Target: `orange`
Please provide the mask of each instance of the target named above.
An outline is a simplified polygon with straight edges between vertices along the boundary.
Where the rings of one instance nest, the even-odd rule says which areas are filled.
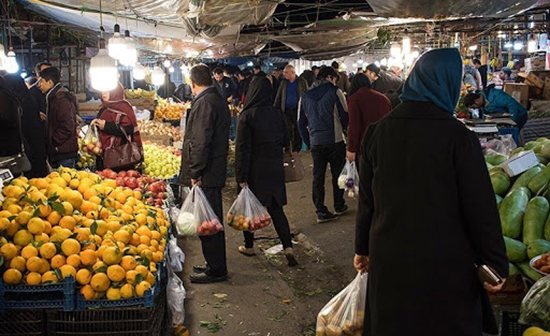
[[[84,201],[81,206],[80,209],[81,212],[86,215],[91,212],[97,210],[97,204],[88,201]],[[88,216],[87,218],[89,218]]]
[[[21,230],[17,231],[13,238],[13,241],[16,246],[18,246],[22,247],[27,245],[32,241],[33,237],[33,235],[27,230]]]
[[[51,268],[54,269],[59,268],[66,264],[66,258],[62,255],[58,254],[53,257],[50,262]]]
[[[145,278],[146,281],[152,286],[154,286],[156,281],[155,277],[150,271]]]
[[[152,234],[150,229],[149,228],[145,226],[140,226],[136,231],[137,234],[141,236],[145,235],[146,236],[150,238],[151,238]],[[146,224],[141,224],[140,222],[140,225],[144,225]],[[136,217],[136,222],[137,220],[137,215]],[[143,216],[146,218],[148,217]],[[138,216],[140,216],[139,214]]]
[[[48,271],[42,274],[42,283],[50,282],[54,282],[54,283],[59,281],[59,279],[55,273],[56,272],[50,271]]]
[[[89,200],[88,201],[92,203],[94,203],[98,205],[102,204],[101,203],[101,198],[97,196],[91,196]]]
[[[151,284],[150,283],[146,281],[143,281],[141,282],[135,286],[136,295],[140,297],[144,296],[146,291],[151,288]]]
[[[80,242],[86,241],[90,239],[90,237],[91,233],[89,228],[85,227],[80,227],[75,230],[75,233],[77,233],[77,235],[76,239]]]
[[[48,221],[44,221],[45,225],[45,228],[44,233],[46,234],[50,234],[52,228],[52,224],[49,222]],[[49,240],[49,235],[48,237],[48,242]]]
[[[57,252],[56,246],[52,243],[49,242],[42,245],[39,250],[41,256],[46,259],[50,259],[54,257]]]
[[[97,294],[90,285],[85,285],[85,286],[81,288],[80,292],[84,297],[87,300],[91,300],[96,298],[97,296]]]
[[[20,251],[21,256],[25,258],[26,259],[28,259],[33,256],[38,256],[38,250],[31,244],[30,244],[26,246]]]
[[[5,244],[0,248],[0,252],[2,255],[7,260],[13,259],[17,254],[17,248],[14,244],[10,243],[6,244]]]
[[[72,179],[69,183],[69,187],[74,190],[74,189],[78,189],[79,185],[80,185],[80,181],[77,179]]]
[[[129,255],[125,255],[121,260],[120,264],[125,271],[127,271],[135,269],[137,265],[137,263],[134,257]]]
[[[67,181],[64,179],[60,177],[54,177],[56,178],[52,178],[52,181],[51,179],[50,184],[56,184],[61,187],[63,188],[67,187]]]
[[[74,279],[76,276],[76,269],[70,265],[64,265],[60,267],[60,269],[62,273],[62,277],[63,279],[67,277],[72,276]]]
[[[107,290],[106,295],[107,299],[110,300],[118,300],[121,298],[121,294],[120,289],[111,287]]]
[[[41,259],[41,266],[39,271],[38,272],[38,273],[43,274],[46,272],[50,270],[50,266],[49,262],[45,259]]]
[[[75,254],[76,255],[71,255],[67,257],[66,262],[67,265],[70,265],[74,267],[75,269],[79,267],[81,263],[81,261],[80,256]]]
[[[29,258],[26,262],[26,269],[32,272],[39,272],[41,271],[43,266],[42,263],[42,259],[36,256]]]
[[[127,283],[120,288],[120,293],[122,298],[129,298],[133,297],[134,293],[134,288],[132,285]]]
[[[5,230],[8,228],[10,221],[6,218],[0,218],[0,231]]]
[[[14,220],[12,220],[8,226],[7,231],[6,229],[6,234],[11,237],[12,237],[18,232],[19,228],[19,224]]]
[[[85,200],[90,201],[90,199],[94,196],[98,196],[98,194],[99,194],[97,190],[93,188],[88,188],[82,193]]]
[[[61,218],[61,216],[58,212],[54,211],[53,211],[48,215],[47,220],[48,222],[53,225],[57,225],[59,222]]]
[[[16,285],[20,283],[22,279],[22,274],[19,270],[11,268],[7,270],[6,270],[4,274],[3,275],[3,282],[9,285]]]
[[[66,201],[65,200],[62,204],[65,210],[65,215],[72,215],[74,211],[74,207],[73,206],[70,202]]]
[[[59,222],[59,226],[60,226],[63,228],[73,231],[75,227],[76,223],[75,219],[71,216],[63,216]]]
[[[29,285],[37,285],[41,284],[42,280],[42,276],[38,273],[34,272],[30,272],[26,277],[26,283]]]
[[[136,280],[136,278],[139,273],[134,270],[131,270],[126,273],[126,282],[129,284],[135,284]]]
[[[27,211],[21,211],[17,216],[15,220],[21,225],[23,225],[27,224],[32,217],[32,213]]]
[[[151,231],[151,238],[154,240],[159,241],[161,238],[161,234],[157,231]]]
[[[102,255],[102,259],[105,264],[110,265],[118,264],[121,261],[122,257],[122,253],[118,247],[108,247],[103,251]]]
[[[79,284],[84,285],[86,285],[90,283],[92,277],[91,273],[88,269],[82,268],[84,269],[80,269],[76,274],[76,280]]]
[[[156,252],[153,254],[153,258],[152,260],[156,263],[160,262],[163,259],[164,255],[162,252]]]
[[[40,234],[44,232],[46,226],[44,222],[41,218],[35,217],[29,220],[27,224],[27,228],[33,235]]]
[[[43,243],[49,242],[49,236],[45,233],[40,234],[42,235],[35,235],[34,238],[35,242],[45,242]]]
[[[149,271],[148,270],[144,265],[138,265],[134,270],[139,273],[142,274],[143,277],[146,277]]]
[[[80,244],[76,239],[71,238],[64,240],[61,245],[62,252],[66,255],[64,256],[68,256],[79,253],[81,248]]]
[[[141,243],[140,236],[138,234],[134,233],[132,236],[132,238],[130,242],[130,245],[137,246]]]
[[[141,192],[137,191],[134,191],[133,193],[133,197],[138,200],[141,200],[143,196]]]
[[[82,265],[86,266],[90,266],[94,265],[97,261],[97,258],[96,251],[89,249],[81,252],[80,253],[80,258]]]
[[[82,194],[78,191],[74,190],[68,190],[65,195],[65,201],[71,204],[74,210],[75,209],[81,209],[81,207],[83,203],[83,198]],[[67,212],[64,214],[68,215],[71,214]]]
[[[111,283],[108,277],[105,273],[98,273],[94,275],[93,276],[90,283],[90,284],[93,289],[98,292],[103,292],[107,290],[110,286]]]
[[[141,226],[146,225],[147,221],[147,217],[146,216],[142,214],[139,214],[135,216],[135,221]],[[139,232],[139,228],[137,232],[140,236],[141,235],[143,234]]]
[[[146,246],[150,245],[150,237],[146,236],[147,235],[142,235],[141,237],[140,235],[140,240],[141,244],[148,245]]]
[[[107,270],[107,274],[110,280],[114,282],[118,282],[124,280],[126,276],[126,273],[124,269],[119,265],[110,265]]]
[[[38,208],[40,212],[39,216],[43,218],[47,218],[47,217],[52,211],[52,209],[50,205],[44,205],[42,204],[38,206]]]
[[[26,269],[26,259],[20,256],[15,256],[9,263],[9,267],[12,268],[16,269],[23,273]]]
[[[107,268],[107,265],[101,261],[97,261],[92,267],[93,271],[97,273],[105,273]]]

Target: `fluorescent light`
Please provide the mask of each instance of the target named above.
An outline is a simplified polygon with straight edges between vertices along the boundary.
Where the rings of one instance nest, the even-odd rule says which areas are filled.
[[[163,64],[165,68],[169,68],[171,65],[172,64],[170,60],[169,59],[165,59],[163,63]]]
[[[406,55],[410,54],[411,50],[411,40],[409,36],[405,36],[402,41],[402,54]]]
[[[478,47],[476,43],[475,45],[473,45],[469,46],[469,50],[472,51],[476,51]]]
[[[514,50],[518,51],[522,50],[523,46],[523,42],[519,41],[518,41],[516,42],[515,42],[513,46]]]
[[[513,44],[510,42],[506,42],[503,47],[506,49],[509,49],[513,47]]]
[[[393,58],[397,58],[401,56],[401,46],[397,43],[395,44],[393,44],[390,49],[390,54]]]
[[[528,53],[533,53],[537,51],[537,41],[534,39],[530,39],[532,40],[529,40],[527,49]]]

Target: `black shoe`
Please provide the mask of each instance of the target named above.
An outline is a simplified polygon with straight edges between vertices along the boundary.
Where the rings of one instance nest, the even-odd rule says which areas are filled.
[[[286,248],[285,251],[285,256],[288,262],[288,266],[293,267],[298,265],[298,263],[294,256],[292,248]]]
[[[203,273],[211,269],[210,268],[207,264],[203,265],[194,265],[193,268],[193,272],[196,273]]]
[[[342,215],[348,211],[349,209],[350,208],[346,205],[343,206],[343,207],[339,209],[335,209],[335,215]]]
[[[227,280],[227,275],[219,276],[212,276],[205,273],[198,273],[200,274],[195,274],[190,276],[190,280],[192,283],[207,284],[207,283],[222,282]]]
[[[327,213],[319,213],[317,216],[317,223],[322,223],[337,219],[338,218],[336,215],[329,212],[325,212]]]

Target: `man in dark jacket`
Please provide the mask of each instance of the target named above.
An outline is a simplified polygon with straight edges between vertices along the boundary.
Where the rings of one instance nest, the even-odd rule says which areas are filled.
[[[227,163],[230,122],[231,118],[226,100],[219,93],[213,84],[209,68],[202,63],[193,67],[190,71],[191,86],[195,97],[192,103],[187,123],[182,152],[182,159],[181,170],[178,183],[187,186],[200,185],[218,219],[222,222],[224,217],[222,205],[222,189],[225,185],[227,174]],[[225,239],[224,230],[213,235],[200,237],[206,265],[195,266],[194,271],[198,274],[190,275],[191,283],[209,283],[227,280],[227,272]]]
[[[224,71],[220,68],[215,68],[213,71],[214,82],[214,86],[218,91],[223,98],[228,102],[238,98],[237,89],[233,84],[232,80],[229,78],[224,76]]]
[[[74,168],[77,160],[78,145],[77,140],[77,98],[62,86],[60,80],[60,71],[53,66],[42,71],[40,74],[39,89],[46,95],[47,109],[47,123],[46,140],[49,162],[53,168],[57,168],[61,166]]]
[[[30,94],[32,98],[38,107],[40,114],[41,120],[44,121],[46,120],[46,100],[45,96],[39,88],[40,78],[40,72],[48,68],[52,67],[51,63],[47,62],[41,62],[35,65],[35,73],[37,78],[37,82],[32,85],[29,89]]]
[[[336,84],[341,91],[347,94],[351,88],[351,84],[345,71],[339,71],[340,66],[338,62],[334,61],[331,65],[334,70],[338,73],[339,77]]]
[[[379,78],[372,84],[373,89],[385,95],[398,89],[403,85],[403,80],[395,74],[395,72],[391,70],[389,71],[381,71],[381,69],[377,69]],[[374,69],[379,68],[374,64],[372,64],[367,67],[367,70],[370,70],[376,73]]]
[[[296,76],[295,68],[291,65],[287,65],[284,69],[284,75],[286,79],[281,81],[278,90],[274,103],[274,107],[279,108],[284,114],[287,120],[287,126],[291,141],[292,150],[296,152],[300,152],[302,145],[302,140],[297,125],[297,113],[299,100],[303,93],[307,91],[308,87],[306,80]]]
[[[343,197],[345,191],[339,188],[337,180],[345,164],[346,146],[344,139],[344,132],[348,125],[348,117],[346,100],[344,94],[336,85],[338,75],[332,67],[326,67],[319,72],[320,85],[307,92],[302,96],[299,111],[299,127],[300,133],[305,143],[311,150],[313,161],[313,199],[316,209],[318,223],[329,221],[346,212],[348,208]],[[324,204],[325,192],[324,186],[327,164],[330,164],[332,176],[334,207],[336,215],[330,212]]]

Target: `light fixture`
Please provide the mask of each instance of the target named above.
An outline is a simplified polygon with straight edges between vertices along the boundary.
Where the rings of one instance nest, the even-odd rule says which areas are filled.
[[[383,58],[380,62],[381,65],[383,66],[387,66],[388,62],[388,59],[387,58]]]
[[[186,79],[189,75],[189,67],[184,63],[182,63],[180,67],[182,74]]]
[[[519,41],[516,41],[513,46],[514,50],[519,51],[523,49],[523,42]]]
[[[125,51],[124,51],[119,59],[120,63],[125,66],[133,67],[136,65],[137,61],[137,49],[135,44],[130,36],[130,34],[129,30],[126,30],[124,40],[125,38]]]
[[[357,66],[357,63],[353,63],[352,66],[353,68],[357,68],[358,64]]]
[[[173,66],[170,66],[168,69],[169,73],[174,73],[175,69]]]
[[[532,53],[536,52],[538,48],[537,47],[537,40],[533,37],[529,40],[527,48],[528,53]]]
[[[363,59],[359,59],[357,63],[359,64],[363,64],[364,63]]]
[[[377,60],[373,63],[378,67],[380,67],[381,63],[380,65],[380,61]]]
[[[252,67],[254,65],[252,61],[248,61],[250,62],[247,62],[246,66],[247,64],[247,67]]]
[[[126,47],[126,43],[125,39],[120,33],[120,26],[117,24],[115,24],[114,29],[114,33],[113,37],[110,38],[108,42],[108,55],[113,58],[116,59],[120,59],[123,55],[125,53]]]
[[[115,89],[118,83],[118,72],[115,58],[110,57],[105,47],[105,40],[100,38],[98,54],[92,58],[90,62],[90,74],[91,86],[96,90],[102,92],[107,92]]]
[[[10,50],[7,54],[6,70],[7,72],[12,74],[17,72],[19,69],[19,65],[18,65],[15,52],[14,52],[12,47],[10,47]]]
[[[142,80],[145,78],[146,74],[146,70],[144,66],[140,63],[136,63],[136,64],[133,69],[133,78],[136,80]]]
[[[401,57],[401,46],[397,43],[393,43],[390,49],[390,53],[391,57],[396,58]]]
[[[407,67],[410,67],[413,63],[415,58],[413,57],[412,53],[410,53],[405,55],[405,65],[406,63]]]
[[[166,53],[172,53],[173,49],[171,45],[169,44],[167,44],[166,49]]]
[[[411,38],[407,35],[406,34],[403,38],[402,43],[402,54],[405,55],[409,55],[411,51]]]
[[[164,84],[165,80],[165,74],[163,70],[158,66],[155,66],[151,74],[151,78],[153,85],[157,86],[161,86]]]
[[[26,70],[24,69],[23,69],[20,74],[21,78],[25,79],[28,75]]]
[[[166,68],[169,68],[171,65],[172,64],[170,60],[169,59],[165,59],[163,62],[163,66]]]
[[[414,50],[412,53],[413,58],[415,58],[415,59],[419,57],[420,56],[420,52],[418,50]]]
[[[477,44],[473,44],[469,46],[469,50],[472,51],[476,51],[478,47],[478,46]]]
[[[506,49],[509,49],[513,47],[513,46],[512,42],[506,42],[503,47]]]

